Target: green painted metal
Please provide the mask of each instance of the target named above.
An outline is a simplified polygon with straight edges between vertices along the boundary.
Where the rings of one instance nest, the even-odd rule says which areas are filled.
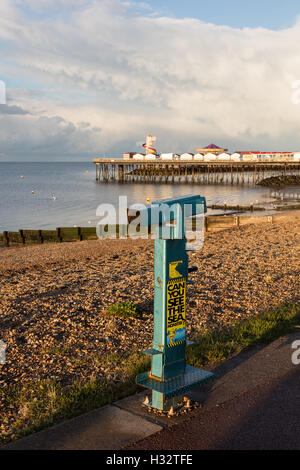
[[[189,390],[191,385],[194,386],[200,385],[210,379],[213,375],[212,373],[187,365],[186,366],[185,373],[167,381],[158,381],[153,378],[149,377],[149,373],[140,374],[140,381],[145,387],[150,388],[160,393],[164,394],[166,399],[184,393]]]
[[[151,404],[153,408],[166,411],[180,401],[183,393],[212,377],[212,373],[193,368],[185,363],[185,346],[190,343],[186,338],[186,289],[189,282],[188,277],[189,268],[184,229],[185,225],[185,216],[194,216],[200,213],[206,212],[206,202],[204,197],[191,195],[179,198],[156,201],[141,211],[141,225],[156,225],[157,235],[155,242],[154,295],[154,332],[152,349],[144,351],[152,356],[150,372],[137,375],[137,383],[152,390],[152,397]]]

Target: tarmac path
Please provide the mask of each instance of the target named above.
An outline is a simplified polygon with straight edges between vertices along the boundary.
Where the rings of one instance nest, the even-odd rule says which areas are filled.
[[[233,399],[206,411],[201,410],[189,420],[175,426],[165,429],[160,432],[149,437],[130,447],[130,449],[173,450],[254,450],[300,449],[300,366],[279,379],[257,387]]]
[[[177,450],[254,450],[300,449],[300,363],[298,364],[300,357],[300,327],[295,327],[294,331],[266,345],[260,344],[242,351],[233,357],[211,369],[215,376],[214,381],[206,386],[197,388],[189,392],[190,398],[201,403],[202,407],[188,414],[170,419],[164,416],[150,414],[141,404],[145,398],[146,391],[124,398],[114,403],[71,419],[49,428],[3,446],[0,450],[129,450]]]

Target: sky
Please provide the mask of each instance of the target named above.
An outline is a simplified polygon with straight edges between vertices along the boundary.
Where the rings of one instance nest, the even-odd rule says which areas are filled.
[[[166,0],[139,1],[99,0],[0,0],[0,104],[1,98],[1,80],[6,86],[6,103],[0,105],[0,161],[87,161],[96,156],[117,156],[129,151],[139,151],[149,132],[157,137],[157,149],[162,152],[179,152],[192,151],[213,142],[230,150],[300,150],[300,3],[293,0],[282,2],[265,0],[246,2],[231,0],[192,1]]]
[[[299,0],[288,0],[284,2],[281,0],[253,0],[249,1],[233,0],[163,0],[152,0],[149,4],[154,10],[162,14],[179,18],[195,18],[208,23],[212,23],[216,25],[226,25],[234,28],[255,27],[262,27],[270,29],[280,29],[293,26],[297,17],[300,13]],[[141,4],[144,2],[139,0],[136,2]]]

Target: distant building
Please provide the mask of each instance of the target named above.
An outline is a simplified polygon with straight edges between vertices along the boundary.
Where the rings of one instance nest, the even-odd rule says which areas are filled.
[[[204,155],[200,153],[196,153],[194,156],[194,160],[203,161],[204,159]]]
[[[281,161],[290,161],[294,160],[294,152],[269,152],[255,151],[251,151],[245,152],[245,150],[242,154],[243,161],[260,161],[265,162],[272,161],[276,162],[276,161],[280,162]]]
[[[123,154],[123,159],[128,160],[132,158],[133,158],[133,157],[135,154],[135,152],[128,152]]]
[[[227,161],[231,160],[231,158],[230,154],[229,154],[225,152],[222,153],[218,155],[218,160],[223,161]]]
[[[223,152],[227,152],[228,149],[224,148],[221,148],[214,144],[211,144],[201,149],[197,149],[197,152],[207,154],[207,153],[214,154],[218,154]]]
[[[180,160],[193,160],[193,158],[194,154],[190,153],[185,153],[180,155]]]
[[[164,160],[171,160],[175,159],[175,155],[177,154],[171,153],[162,153],[160,156],[161,159]]]
[[[242,155],[238,152],[234,152],[236,153],[231,154],[231,160],[234,161],[241,161]]]
[[[208,152],[210,153],[206,153],[204,156],[204,161],[216,161],[217,159],[217,155],[214,153]]]
[[[132,158],[135,160],[143,160],[145,158],[145,154],[137,153],[135,154],[134,154]]]

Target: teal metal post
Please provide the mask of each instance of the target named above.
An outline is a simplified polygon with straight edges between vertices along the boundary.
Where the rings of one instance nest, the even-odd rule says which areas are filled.
[[[144,352],[152,356],[151,371],[137,375],[137,383],[152,390],[152,398],[150,405],[153,409],[167,411],[176,406],[181,400],[185,392],[211,378],[214,374],[187,365],[185,358],[185,349],[188,342],[186,338],[186,289],[189,282],[187,273],[195,268],[189,268],[186,247],[184,211],[187,206],[189,216],[206,212],[206,203],[205,198],[198,196],[187,196],[180,198],[170,199],[153,202],[151,206],[141,213],[142,225],[157,225],[157,233],[158,237],[155,241],[154,294],[154,333],[152,349]]]

